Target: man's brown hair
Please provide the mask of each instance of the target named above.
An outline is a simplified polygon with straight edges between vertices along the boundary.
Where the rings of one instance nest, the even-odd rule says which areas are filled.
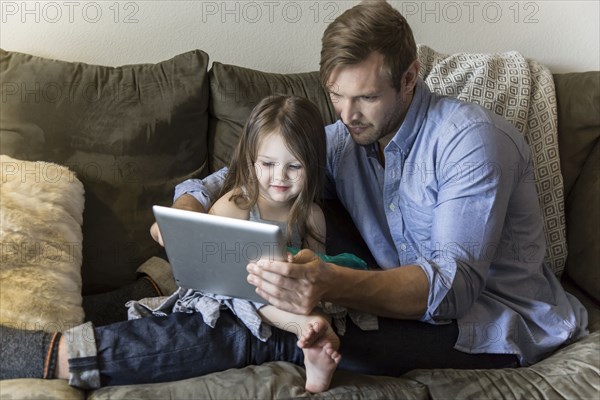
[[[409,66],[417,57],[416,45],[412,31],[405,18],[385,0],[367,0],[346,11],[338,17],[328,26],[323,35],[320,66],[320,78],[323,86],[327,88],[329,78],[333,70],[339,66],[358,64],[366,59],[373,52],[378,52],[384,56],[384,72],[388,74],[393,87],[399,90],[402,76]]]

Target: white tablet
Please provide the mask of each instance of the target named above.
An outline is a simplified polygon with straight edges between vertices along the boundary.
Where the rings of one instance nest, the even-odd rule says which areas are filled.
[[[286,248],[280,227],[274,225],[158,206],[153,206],[153,211],[164,242],[166,253],[178,285],[184,288],[192,289],[265,303],[263,299],[255,293],[255,287],[247,283],[247,264],[263,258],[274,260],[285,260]]]

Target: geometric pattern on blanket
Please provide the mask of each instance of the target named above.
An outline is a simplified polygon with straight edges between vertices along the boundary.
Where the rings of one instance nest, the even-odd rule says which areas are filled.
[[[515,51],[497,54],[461,53],[450,55],[441,54],[424,45],[418,45],[418,56],[420,64],[420,76],[433,92],[478,104],[504,117],[516,126],[524,136],[532,151],[534,172],[539,200],[543,218],[546,247],[545,259],[555,274],[560,276],[564,270],[567,254],[563,182],[561,171],[558,146],[556,94],[552,75],[547,68],[533,60],[524,58],[521,54]]]

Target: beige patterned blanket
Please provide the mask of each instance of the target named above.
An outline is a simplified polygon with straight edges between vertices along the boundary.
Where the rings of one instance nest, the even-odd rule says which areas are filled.
[[[432,91],[482,105],[507,119],[514,124],[525,137],[532,151],[536,184],[544,222],[544,230],[547,244],[546,259],[555,274],[560,276],[564,268],[567,255],[563,184],[559,156],[557,132],[557,110],[555,89],[552,75],[547,68],[533,60],[527,59],[515,51],[498,54],[485,54],[461,53],[450,55],[441,54],[426,46],[419,45],[420,76]]]

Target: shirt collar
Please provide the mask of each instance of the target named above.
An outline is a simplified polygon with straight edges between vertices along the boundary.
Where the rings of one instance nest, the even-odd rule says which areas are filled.
[[[405,117],[399,129],[386,148],[388,148],[393,143],[407,156],[424,121],[431,94],[428,87],[421,78],[418,78],[416,83],[412,100]]]

